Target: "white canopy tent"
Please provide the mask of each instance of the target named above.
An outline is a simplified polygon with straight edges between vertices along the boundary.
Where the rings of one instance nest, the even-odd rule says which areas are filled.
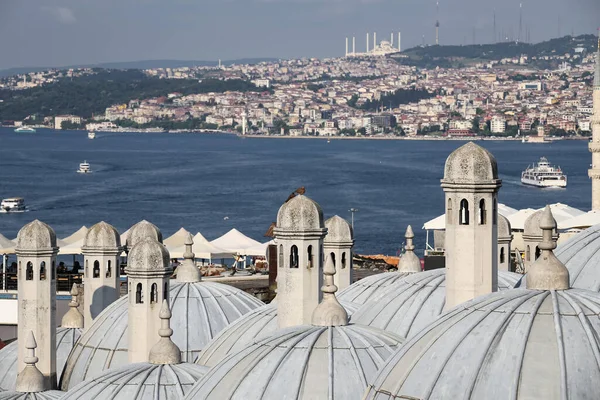
[[[16,244],[14,241],[10,240],[1,234],[0,235],[0,254],[14,254],[15,252],[15,248]]]
[[[445,230],[445,214],[443,214],[429,221],[424,224],[422,229],[429,230]],[[503,204],[498,204],[498,212],[502,215],[508,218],[508,216],[517,213],[516,209],[509,207]]]
[[[600,224],[600,210],[592,210],[588,212],[572,218],[567,220],[562,223],[563,229],[575,229],[573,228],[582,229],[586,229],[590,227],[595,225]]]
[[[195,258],[199,258],[212,260],[214,258],[233,258],[233,253],[214,245],[206,239],[198,232],[193,238],[193,244],[192,248]],[[169,250],[171,258],[182,258],[185,251],[185,245]]]
[[[244,254],[248,256],[257,256],[266,257],[267,250],[269,245],[274,245],[276,240],[272,240],[265,243],[263,243],[259,245],[248,248],[246,248]]]
[[[530,215],[534,214],[537,210],[530,208],[525,208],[527,209],[522,209],[515,213],[509,216],[506,216],[509,221],[511,225],[511,230],[524,230],[524,226],[525,222]]]
[[[79,240],[66,245],[59,248],[59,255],[78,255],[82,254],[82,250],[81,249],[84,244],[84,242],[85,238],[83,238]]]
[[[550,205],[554,218],[557,221],[558,229],[561,230],[570,228],[566,222],[574,218],[587,214],[583,211],[561,203],[556,203]],[[535,209],[528,208],[520,210],[516,213],[507,217],[513,230],[524,230],[525,222],[529,216],[538,211],[543,210],[543,208]]]
[[[182,227],[176,232],[168,238],[163,240],[164,245],[171,251],[171,250],[179,247],[184,246],[186,238],[191,233]]]
[[[75,232],[69,236],[62,239],[57,239],[57,243],[59,247],[65,247],[70,244],[77,242],[84,239],[89,229],[85,226],[83,226],[80,228]]]
[[[261,243],[255,240],[248,237],[236,229],[234,228],[222,236],[210,242],[212,244],[217,247],[224,249],[232,253],[239,255],[250,255],[246,253],[246,249],[250,249],[261,245]]]

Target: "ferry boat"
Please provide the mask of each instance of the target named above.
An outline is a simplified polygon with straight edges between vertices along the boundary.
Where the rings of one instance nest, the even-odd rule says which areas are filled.
[[[91,131],[89,132],[88,133],[88,138],[91,139],[95,139],[96,135],[95,132]]]
[[[541,157],[537,165],[528,166],[526,170],[522,172],[521,181],[524,184],[539,187],[567,187],[567,177],[561,169],[560,167],[551,166],[545,157]]]
[[[23,198],[8,198],[2,200],[0,204],[0,213],[4,213],[23,212],[27,211],[24,200]]]
[[[16,128],[14,131],[14,132],[19,133],[36,133],[36,131],[35,129],[30,127],[22,126],[23,127]]]
[[[80,163],[79,168],[77,171],[77,173],[85,174],[90,173],[92,172],[90,168],[90,164],[85,161],[82,163]]]

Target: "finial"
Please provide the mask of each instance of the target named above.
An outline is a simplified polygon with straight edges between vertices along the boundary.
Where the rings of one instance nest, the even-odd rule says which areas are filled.
[[[38,359],[35,354],[35,350],[37,346],[33,332],[30,330],[25,339],[26,356],[24,357],[23,361],[26,365],[24,369],[20,371],[17,377],[16,388],[17,392],[27,393],[40,392],[51,389],[46,386],[46,379],[36,366]]]
[[[78,309],[79,304],[77,298],[79,291],[75,282],[72,287],[71,294],[71,300],[68,305],[70,307],[68,312],[62,317],[61,327],[66,328],[77,328],[82,329],[84,326],[84,317]]]
[[[337,300],[335,293],[338,289],[334,282],[333,276],[335,275],[336,271],[332,258],[328,256],[323,270],[324,276],[324,284],[321,289],[323,293],[323,299],[313,312],[312,317],[312,324],[316,326],[340,326],[348,324],[348,316],[346,311]]]
[[[537,246],[541,250],[541,254],[529,268],[526,277],[526,284],[528,289],[535,290],[564,290],[569,289],[569,271],[561,261],[554,255],[553,251],[556,247],[556,240],[553,236],[553,232],[556,228],[556,222],[552,214],[550,207],[546,206],[540,220],[540,227],[542,230],[542,242]]]
[[[414,234],[411,226],[409,225],[407,228],[405,235],[406,243],[405,248],[406,252],[400,257],[398,265],[398,272],[406,273],[421,272],[421,263],[418,257],[414,252],[415,247],[413,243]]]
[[[199,282],[201,279],[201,274],[199,270],[196,266],[194,261],[195,255],[192,250],[193,242],[193,238],[191,234],[187,233],[184,244],[185,244],[185,250],[183,254],[184,259],[181,264],[177,268],[176,273],[178,282]]]
[[[181,363],[181,352],[177,345],[172,342],[171,338],[173,331],[170,327],[170,319],[172,315],[166,299],[162,302],[162,307],[159,313],[159,317],[161,320],[161,327],[158,332],[160,337],[159,341],[151,348],[149,355],[149,362],[153,364],[177,364]]]

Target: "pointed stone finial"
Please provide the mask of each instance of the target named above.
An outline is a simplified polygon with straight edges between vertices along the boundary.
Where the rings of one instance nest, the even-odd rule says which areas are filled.
[[[162,303],[162,307],[159,313],[159,316],[161,320],[161,327],[158,332],[160,337],[159,341],[151,348],[149,355],[149,362],[153,364],[177,364],[181,363],[181,352],[177,345],[172,342],[171,338],[173,331],[170,327],[170,319],[172,315],[166,298]]]
[[[398,266],[398,272],[408,272],[406,273],[420,272],[422,271],[421,267],[421,263],[418,257],[414,252],[415,247],[413,243],[414,234],[411,226],[409,225],[407,228],[405,235],[406,242],[405,249],[406,251],[400,258]]]
[[[62,317],[61,327],[66,328],[77,328],[82,329],[84,326],[84,317],[78,309],[79,304],[77,300],[78,291],[77,284],[74,283],[71,292],[70,292],[72,297],[69,304],[70,310]]]
[[[201,274],[199,270],[196,266],[194,261],[195,255],[192,248],[193,244],[193,239],[192,234],[188,233],[185,240],[185,251],[183,255],[184,259],[180,265],[178,266],[176,271],[177,275],[177,281],[182,282],[199,282],[201,279]]]
[[[324,276],[324,284],[321,289],[323,293],[323,299],[313,312],[312,317],[312,324],[316,326],[340,326],[348,324],[348,316],[346,311],[337,300],[335,293],[338,288],[335,286],[333,277],[336,272],[335,266],[332,259],[328,256],[323,270]]]
[[[553,232],[557,225],[549,206],[546,207],[540,220],[540,227],[542,230],[542,241],[538,246],[541,251],[541,255],[538,258],[530,267],[526,276],[526,284],[528,289],[535,290],[564,290],[569,289],[569,271],[561,261],[554,255],[553,251],[556,247],[556,240],[553,236]]]
[[[41,392],[43,391],[51,389],[45,385],[47,381],[43,375],[35,365],[38,361],[38,357],[36,357],[35,352],[37,345],[33,332],[30,330],[25,339],[25,347],[27,350],[26,355],[23,360],[26,365],[24,369],[20,371],[17,377],[16,388],[16,392],[29,393]]]

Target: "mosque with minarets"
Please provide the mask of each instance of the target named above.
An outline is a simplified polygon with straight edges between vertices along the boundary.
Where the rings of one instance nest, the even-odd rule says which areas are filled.
[[[445,268],[423,271],[413,243],[414,233],[410,225],[404,230],[405,249],[396,271],[376,274],[354,282],[352,261],[353,227],[339,215],[326,219],[321,205],[303,194],[292,197],[279,208],[273,232],[275,236],[277,296],[269,305],[239,289],[203,278],[195,262],[194,237],[186,234],[182,261],[174,271],[160,228],[145,220],[131,227],[124,244],[115,228],[102,221],[90,228],[83,241],[84,295],[74,285],[68,312],[57,322],[56,291],[59,242],[51,226],[36,220],[24,226],[17,236],[18,322],[17,340],[0,350],[0,399],[222,400],[319,399],[339,400],[512,399],[599,400],[600,394],[600,225],[586,229],[557,246],[560,234],[550,206],[528,217],[522,237],[525,255],[520,273],[512,272],[509,263],[513,239],[510,223],[499,210],[502,187],[496,160],[489,151],[470,141],[448,155],[441,180],[445,214]],[[593,210],[600,208],[600,48],[595,72],[591,178]],[[120,296],[120,257],[126,252],[126,295]]]

